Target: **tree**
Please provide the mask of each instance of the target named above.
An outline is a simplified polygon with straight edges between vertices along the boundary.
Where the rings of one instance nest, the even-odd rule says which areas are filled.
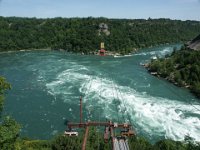
[[[133,48],[134,49],[158,45],[159,44],[172,43],[190,40],[192,37],[196,36],[196,33],[200,32],[200,25],[198,21],[184,21],[156,19],[146,20],[142,19],[138,20],[128,19],[117,19],[95,18],[61,18],[43,19],[29,18],[7,17],[0,17],[0,51],[14,50],[27,49],[43,49],[41,48],[63,49],[77,53],[83,52],[86,53],[93,52],[97,49],[99,49],[99,43],[103,41],[106,43],[106,50],[113,51],[121,53],[126,53],[133,52]],[[99,25],[103,23],[109,27],[105,30],[101,30]]]
[[[18,137],[18,135],[20,130],[20,126],[15,120],[8,116],[7,116],[0,120],[0,149],[3,150],[11,150],[15,149],[15,143]],[[0,111],[1,113],[3,109],[4,99],[4,95],[6,91],[7,90],[11,88],[11,85],[7,82],[5,78],[1,77],[0,78]],[[0,117],[1,119],[1,114]]]
[[[186,47],[182,47],[184,48],[178,51],[174,51],[171,55],[171,56],[166,59],[164,59],[152,60],[150,64],[149,65],[149,71],[152,72],[158,72],[158,74],[162,77],[166,78],[173,82],[176,85],[190,88],[191,92],[192,92],[198,97],[200,97],[200,62],[199,58],[200,56],[200,52],[198,51],[194,51]]]
[[[158,142],[154,145],[154,149],[157,150],[185,150],[185,147],[183,143],[171,140],[162,140]]]
[[[20,126],[15,120],[8,116],[4,118],[3,121],[0,126],[0,149],[3,150],[11,150],[15,149],[14,146],[15,148],[15,143],[17,139],[19,134]]]
[[[6,91],[7,90],[11,88],[11,86],[6,80],[6,79],[0,76],[0,114],[2,112],[4,103],[4,95]],[[0,116],[1,118],[1,114]]]

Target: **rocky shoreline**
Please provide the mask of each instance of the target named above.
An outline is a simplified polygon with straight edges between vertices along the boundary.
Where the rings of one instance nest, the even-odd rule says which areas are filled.
[[[150,74],[158,78],[160,78],[164,79],[169,82],[173,84],[178,87],[185,88],[187,89],[192,93],[198,98],[200,98],[200,95],[198,93],[194,92],[194,91],[191,85],[187,84],[186,82],[182,81],[182,84],[180,84],[177,82],[176,82],[174,78],[170,78],[169,76],[167,77],[162,77],[162,74],[159,74],[159,73],[155,71],[151,71],[149,65],[150,64],[144,64],[143,66],[147,69]]]

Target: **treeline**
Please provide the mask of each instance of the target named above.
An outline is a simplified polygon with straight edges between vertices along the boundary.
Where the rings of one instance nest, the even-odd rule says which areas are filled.
[[[4,117],[1,114],[3,109],[4,99],[5,92],[11,88],[10,84],[2,77],[0,77],[0,150],[80,150],[83,140],[84,135],[82,131],[78,137],[66,137],[62,135],[58,135],[51,140],[33,140],[26,138],[20,137],[20,129],[21,127],[15,120],[8,116]],[[200,143],[193,142],[193,139],[186,135],[184,142],[180,142],[171,140],[161,140],[154,144],[149,143],[146,139],[136,136],[129,139],[128,143],[129,143],[130,150],[200,150]],[[111,139],[109,143],[104,143],[103,136],[102,132],[97,132],[96,128],[89,129],[89,134],[86,147],[87,150],[96,150],[94,149],[103,150],[111,150]]]
[[[200,31],[200,21],[185,21],[165,19],[150,19],[146,20],[142,19],[137,19],[133,20],[129,19],[118,19],[96,18],[89,17],[87,18],[63,18],[43,19],[29,18],[7,17],[0,17],[0,51],[16,50],[27,49],[63,49],[68,51],[89,53],[99,49],[100,42],[105,42],[106,49],[110,51],[114,51],[124,53],[128,53],[134,51],[135,49],[158,45],[168,43],[184,42],[189,40],[197,35]],[[106,28],[100,26],[101,23],[104,23]]]
[[[181,50],[179,51],[174,50],[174,52],[170,55],[172,56],[166,56],[166,58],[162,58],[157,60],[153,60],[150,64],[149,67],[149,71],[155,73],[159,76],[165,78],[170,81],[179,86],[189,88],[196,96],[200,98],[200,51],[195,51],[183,46]]]
[[[11,149],[12,150],[81,150],[83,140],[83,136],[73,137],[65,137],[62,135],[60,135],[51,140],[35,140],[18,138],[11,147],[2,148],[2,150],[8,150],[7,148]],[[128,142],[130,150],[200,150],[200,143],[194,142],[190,137],[186,137],[184,141],[183,142],[170,140],[163,140],[159,141],[154,144],[149,143],[147,140],[141,137],[132,137],[128,139]],[[86,150],[111,150],[112,148],[111,138],[107,144],[103,140],[103,135],[98,133],[95,129],[91,130],[90,131],[86,145]]]

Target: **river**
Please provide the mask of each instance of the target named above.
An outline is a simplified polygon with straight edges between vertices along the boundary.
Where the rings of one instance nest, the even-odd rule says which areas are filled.
[[[132,56],[115,58],[110,56],[103,57],[97,56],[87,56],[55,51],[33,51],[6,53],[0,54],[0,75],[5,76],[12,85],[12,90],[7,92],[4,113],[13,116],[23,127],[21,131],[21,135],[30,137],[36,139],[47,139],[51,138],[55,135],[63,132],[66,128],[65,123],[67,121],[79,122],[79,96],[83,96],[83,114],[84,120],[101,121],[111,120],[118,123],[128,122],[133,125],[138,135],[144,136],[152,142],[166,138],[177,140],[183,140],[185,135],[189,135],[195,139],[200,141],[200,101],[193,96],[187,89],[177,87],[160,78],[150,75],[144,67],[139,65],[150,61],[153,56],[164,57],[165,54],[170,54],[175,46],[180,48],[180,45],[167,45],[141,50]]]

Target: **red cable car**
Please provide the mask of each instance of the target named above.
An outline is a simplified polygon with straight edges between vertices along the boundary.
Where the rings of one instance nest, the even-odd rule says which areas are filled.
[[[103,42],[101,42],[100,46],[99,55],[101,56],[105,56],[106,54],[106,52],[105,47]]]
[[[103,49],[102,48],[99,52],[100,57],[101,56],[105,56],[106,51]]]

